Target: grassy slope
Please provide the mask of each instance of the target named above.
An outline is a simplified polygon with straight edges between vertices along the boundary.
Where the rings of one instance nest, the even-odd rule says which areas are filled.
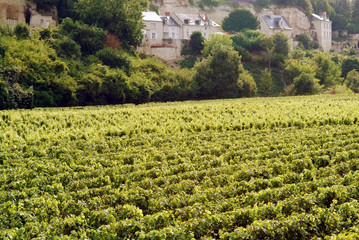
[[[347,96],[326,96],[221,100],[177,103],[58,109],[0,111],[0,236],[10,236],[22,239],[44,236],[102,238],[107,237],[152,239],[156,236],[161,239],[184,239],[206,237],[244,239],[284,239],[295,234],[307,238],[356,231],[359,194],[356,189],[359,179],[357,172],[359,154],[358,139],[359,97],[355,95]]]

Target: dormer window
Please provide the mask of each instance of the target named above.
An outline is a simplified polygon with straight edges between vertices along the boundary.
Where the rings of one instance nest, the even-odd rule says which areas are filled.
[[[189,24],[189,19],[184,19],[184,24],[188,24],[187,25]]]
[[[200,25],[200,20],[195,20],[195,25]]]

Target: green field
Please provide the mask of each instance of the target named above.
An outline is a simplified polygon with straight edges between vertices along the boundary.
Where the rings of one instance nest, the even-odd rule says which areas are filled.
[[[70,108],[0,111],[0,239],[229,239],[359,239],[359,142],[359,95],[322,95],[324,96],[242,99],[157,104]]]

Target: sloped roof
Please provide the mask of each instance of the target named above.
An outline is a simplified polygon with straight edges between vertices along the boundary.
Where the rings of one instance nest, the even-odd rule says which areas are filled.
[[[312,14],[312,21],[326,21],[330,22],[331,21],[327,18],[326,20],[325,18],[321,16],[316,14]]]
[[[165,25],[172,26],[179,26],[179,25],[172,17],[168,16],[161,16],[161,18]]]
[[[150,11],[148,12],[142,12],[143,17],[143,21],[149,21],[162,22],[162,20],[156,12]]]
[[[269,28],[274,29],[279,29],[283,28],[284,29],[291,30],[292,28],[288,23],[283,16],[275,15],[269,16],[271,15],[264,15],[262,17],[265,22],[269,27]],[[283,23],[282,27],[278,24],[280,24],[281,21]]]
[[[204,19],[200,16],[202,15],[194,14],[189,14],[175,13],[176,15],[181,21],[183,23],[184,23],[186,19],[187,20],[189,21],[189,25],[194,25],[196,20],[200,20],[201,21],[201,25],[205,24],[204,23]]]

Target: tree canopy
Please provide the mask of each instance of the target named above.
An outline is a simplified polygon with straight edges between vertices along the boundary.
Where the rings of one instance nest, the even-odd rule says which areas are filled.
[[[238,9],[231,12],[228,17],[224,18],[222,26],[223,30],[232,33],[236,33],[240,32],[244,29],[250,29],[254,30],[258,28],[259,24],[257,17],[253,15],[250,11],[243,9]]]
[[[132,45],[136,45],[140,43],[142,39],[142,34],[141,29],[143,28],[142,15],[142,11],[146,10],[148,4],[147,0],[139,0],[135,1],[131,0],[79,0],[75,5],[75,10],[79,16],[80,19],[86,23],[92,25],[92,24],[102,28],[118,36],[124,47],[128,47]]]

